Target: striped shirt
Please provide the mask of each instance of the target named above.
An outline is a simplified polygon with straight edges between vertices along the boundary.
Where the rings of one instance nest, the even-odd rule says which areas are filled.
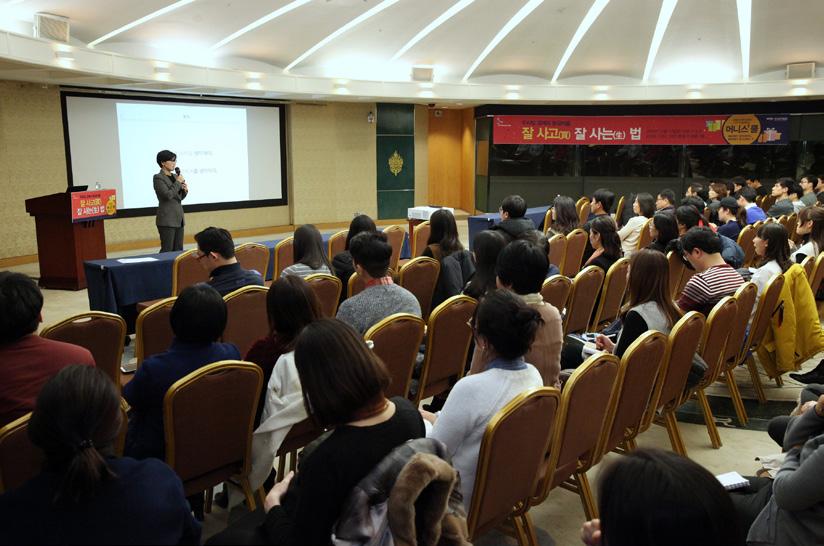
[[[285,268],[281,273],[279,278],[283,278],[287,275],[294,275],[303,278],[315,274],[324,274],[331,275],[332,273],[326,265],[322,264],[320,268],[314,269],[309,266],[302,263],[297,263]]]
[[[677,303],[680,308],[685,311],[696,310],[707,316],[717,302],[726,296],[734,295],[735,291],[745,282],[737,271],[727,264],[709,267],[706,271],[694,274],[687,283]]]

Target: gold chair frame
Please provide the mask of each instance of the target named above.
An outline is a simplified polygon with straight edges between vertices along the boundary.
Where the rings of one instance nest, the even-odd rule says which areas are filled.
[[[268,277],[267,276],[269,264],[269,249],[264,245],[260,243],[251,242],[247,242],[237,246],[235,249],[236,258],[239,252],[241,253],[245,250],[250,249],[257,249],[265,252],[266,256],[265,264],[262,271],[258,271],[261,275],[264,280]]]
[[[469,532],[469,540],[475,540],[481,534],[493,528],[494,525],[476,529],[479,509],[487,487],[487,477],[491,470],[489,460],[496,432],[500,427],[510,416],[535,398],[549,397],[555,400],[556,408],[546,441],[544,452],[548,451],[558,420],[558,413],[560,409],[560,391],[553,387],[541,387],[526,391],[516,396],[494,415],[487,425],[480,445],[476,473],[475,487],[471,504],[467,513],[467,528]],[[534,527],[528,512],[531,506],[528,497],[515,506],[506,519],[512,523],[519,546],[538,545]]]
[[[277,280],[280,276],[282,272],[288,265],[281,263],[280,257],[279,255],[282,248],[286,246],[294,246],[294,236],[290,236],[283,239],[276,244],[273,250],[273,266],[274,266],[272,278],[273,280]],[[294,257],[292,261],[289,265],[294,264]]]
[[[337,276],[319,273],[309,275],[304,279],[310,286],[315,282],[323,280],[331,281],[337,288],[337,294],[333,303],[334,307],[331,311],[331,315],[326,313],[327,310],[324,310],[324,315],[333,318],[335,317],[338,305],[340,301],[340,297],[342,290],[342,282]],[[323,306],[323,302],[318,298],[319,303]]]
[[[57,323],[43,328],[40,333],[40,337],[46,338],[50,339],[50,335],[59,330],[64,326],[79,321],[87,319],[103,319],[113,321],[119,325],[119,349],[118,349],[115,369],[111,371],[116,375],[110,376],[120,393],[121,385],[120,381],[121,373],[120,367],[122,363],[127,327],[125,321],[120,315],[112,313],[100,311],[88,311],[67,318]],[[96,363],[98,367],[101,365]]]
[[[198,249],[192,249],[183,252],[175,257],[172,268],[172,296],[178,296],[184,287],[180,286],[179,277],[179,269],[183,261],[194,259],[196,260]],[[203,283],[208,279],[208,273],[203,269],[204,277]]]
[[[396,322],[401,320],[414,322],[420,326],[420,334],[415,345],[419,347],[426,332],[426,324],[423,319],[414,315],[407,313],[395,313],[381,320],[369,328],[364,334],[363,339],[366,341],[373,341],[374,336],[384,329]],[[402,378],[404,386],[401,396],[408,399],[409,390],[414,369],[414,359],[409,367],[409,371],[406,377]]]
[[[174,422],[174,413],[172,407],[172,403],[177,392],[204,376],[214,373],[238,369],[255,372],[258,378],[256,392],[260,392],[263,380],[263,373],[260,367],[253,363],[236,360],[224,360],[207,365],[183,377],[171,385],[164,396],[163,409],[165,449],[165,461],[168,466],[174,469],[176,460],[175,437],[173,429],[169,424]],[[251,411],[249,420],[246,443],[241,471],[234,477],[241,485],[249,510],[253,511],[256,507],[255,497],[250,483],[252,436],[254,429],[255,412]]]
[[[345,240],[348,235],[348,230],[343,230],[335,233],[330,236],[327,245],[327,255],[330,263],[336,253],[334,251],[334,247],[338,240],[338,239],[342,238]]]
[[[432,334],[434,332],[438,317],[452,307],[462,303],[473,304],[473,312],[477,307],[478,301],[468,296],[462,295],[456,295],[447,299],[435,308],[431,313],[427,323],[427,332],[429,339],[427,343],[425,355],[420,374],[417,392],[413,402],[417,408],[425,397],[430,396],[437,393],[426,394],[427,383],[431,370],[431,363],[434,346]],[[452,347],[460,357],[460,361],[465,363],[472,341],[472,331],[463,347]],[[466,371],[465,366],[460,368],[455,380],[462,378]],[[467,328],[471,329],[467,323]]]
[[[145,358],[144,344],[143,339],[145,337],[143,324],[147,317],[160,308],[172,306],[178,297],[174,296],[173,297],[165,298],[154,303],[140,312],[136,319],[135,330],[135,356],[137,360],[138,369]]]
[[[615,318],[620,314],[620,310],[623,303],[628,285],[627,273],[629,269],[629,258],[624,258],[619,259],[611,265],[604,278],[600,292],[600,296],[597,307],[590,326],[591,331],[599,331],[599,325],[605,321],[604,318],[605,307],[608,294],[613,282],[622,283],[623,281],[624,287],[615,312],[612,316],[608,316],[606,320],[611,320]]]

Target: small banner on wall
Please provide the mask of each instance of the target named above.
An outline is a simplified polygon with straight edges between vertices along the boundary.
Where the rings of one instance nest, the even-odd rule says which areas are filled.
[[[78,222],[111,217],[115,216],[117,211],[116,200],[116,190],[113,189],[101,190],[78,192],[71,193],[71,206],[72,222]]]
[[[493,143],[500,144],[611,145],[780,145],[789,143],[789,114],[736,114],[732,115],[668,116],[516,116],[494,116]]]

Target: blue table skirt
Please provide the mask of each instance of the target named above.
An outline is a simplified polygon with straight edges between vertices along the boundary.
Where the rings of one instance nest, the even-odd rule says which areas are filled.
[[[482,231],[490,228],[494,225],[500,223],[500,215],[497,213],[489,213],[468,217],[468,224],[469,248],[472,249],[475,236]],[[528,208],[525,216],[533,221],[537,229],[543,230],[543,224],[547,210],[549,209],[549,205],[536,207]]]
[[[89,305],[90,309],[122,314],[123,308],[141,302],[170,297],[172,289],[172,270],[174,260],[182,251],[139,255],[134,257],[153,257],[153,262],[122,263],[116,259],[94,260],[83,262],[87,281]],[[267,280],[271,280],[274,269],[274,248],[281,239],[260,242],[270,250]],[[401,253],[401,258],[408,258],[411,254],[407,234]],[[323,239],[325,245],[332,233],[325,233]]]

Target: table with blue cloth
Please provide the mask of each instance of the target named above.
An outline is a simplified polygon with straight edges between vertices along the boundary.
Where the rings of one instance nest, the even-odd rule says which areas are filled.
[[[89,305],[90,309],[120,314],[130,323],[136,303],[170,297],[172,290],[172,272],[174,260],[183,251],[175,251],[135,256],[129,258],[154,258],[150,261],[124,263],[116,259],[94,260],[83,262],[87,281]],[[282,239],[259,242],[270,250],[267,280],[271,280],[274,269],[274,248]],[[410,254],[408,237],[406,235],[401,253],[401,258],[408,258]],[[326,245],[332,233],[322,234],[324,245]]]
[[[470,251],[473,247],[473,242],[476,235],[482,231],[489,229],[501,221],[500,214],[496,212],[472,216],[468,217],[468,227],[469,245]],[[537,229],[543,231],[543,224],[546,213],[550,207],[548,204],[544,206],[534,207],[528,208],[525,217],[532,219]]]

